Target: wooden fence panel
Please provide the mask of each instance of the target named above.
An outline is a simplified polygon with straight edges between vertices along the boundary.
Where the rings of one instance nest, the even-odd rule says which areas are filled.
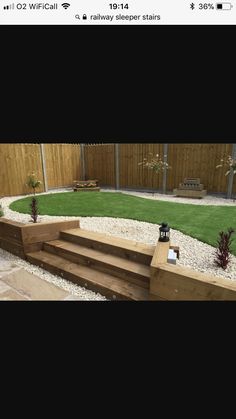
[[[93,179],[98,179],[101,186],[106,186],[115,187],[115,144],[105,144],[103,145],[89,145],[85,146],[84,155],[85,153],[85,164],[86,180]]]
[[[225,175],[225,168],[216,170],[216,165],[220,163],[220,158],[232,154],[232,144],[223,144],[168,144],[168,162],[172,168],[167,173],[167,191],[172,191],[187,177],[199,177],[209,193],[227,193],[228,179]],[[0,144],[0,196],[9,196],[26,194],[30,191],[26,185],[27,176],[30,172],[35,171],[39,179],[43,181],[41,153],[39,144]],[[151,170],[146,169],[138,165],[149,153],[158,154],[163,158],[163,144],[120,144],[119,160],[120,172],[120,187],[124,188],[162,191],[163,173],[157,175]],[[76,144],[44,144],[48,188],[54,188],[72,185],[73,181],[81,178],[81,165],[80,146]],[[106,144],[102,145],[85,146],[85,157],[86,179],[97,178],[102,186],[115,187],[115,144]],[[234,178],[233,193],[236,194],[236,182]],[[44,191],[43,184],[39,192]]]
[[[43,181],[42,164],[39,144],[16,144],[0,144],[0,196],[10,196],[26,194],[31,192],[26,184],[28,174],[34,170],[39,180]],[[38,191],[40,192],[44,191],[43,183],[42,186]]]
[[[155,156],[156,154],[163,155],[163,144],[120,144],[120,187],[123,188],[153,189],[162,190],[162,174],[156,174],[152,171],[137,164],[143,161],[143,159],[148,157],[149,153],[151,153]]]
[[[76,144],[45,144],[45,155],[46,167],[48,186],[49,189],[52,188],[72,186],[74,180],[79,180],[81,177],[80,150],[80,146]]]
[[[209,193],[227,193],[228,178],[225,175],[225,169],[220,169],[216,170],[216,165],[220,163],[220,159],[224,156],[231,154],[232,148],[232,144],[207,144],[168,144],[168,162],[171,166],[171,170],[167,171],[167,191],[171,191],[179,185],[183,181],[185,177],[200,177],[201,181]],[[163,159],[163,144],[159,144],[155,143],[151,144],[120,144],[120,187],[122,188],[155,190],[162,191],[163,185],[163,173],[156,174],[151,170],[146,169],[138,165],[150,152],[154,155],[159,154]],[[86,146],[86,178],[98,178],[103,186],[115,186],[114,145],[98,145],[96,146]],[[234,191],[236,191],[236,180],[234,183]]]
[[[216,169],[216,165],[220,163],[220,159],[225,155],[231,154],[232,150],[232,144],[168,144],[168,162],[172,168],[172,169],[168,171],[167,180],[167,190],[171,191],[178,186],[183,181],[185,177],[199,177],[205,188],[208,192],[222,193],[226,193],[227,189],[228,179],[225,175],[225,169]]]

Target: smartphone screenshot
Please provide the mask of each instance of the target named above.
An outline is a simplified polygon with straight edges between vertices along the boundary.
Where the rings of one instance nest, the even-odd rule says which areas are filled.
[[[82,0],[38,2],[0,0],[1,76],[0,161],[0,301],[32,300],[83,301],[142,301],[146,302],[236,300],[236,138],[234,101],[235,97],[235,80],[234,47],[236,16],[236,0],[206,2],[182,0],[130,0],[122,2]]]

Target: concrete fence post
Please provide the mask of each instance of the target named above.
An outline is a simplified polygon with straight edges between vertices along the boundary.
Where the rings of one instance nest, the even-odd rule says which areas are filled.
[[[120,188],[120,146],[117,142],[117,144],[115,144],[115,184],[116,190],[119,190]]]
[[[231,171],[229,175],[228,181],[227,198],[228,199],[230,199],[232,197],[233,189],[233,184],[234,176],[233,169],[231,169]],[[232,157],[235,161],[236,157],[236,144],[233,144],[232,151]]]
[[[45,151],[44,144],[40,144],[40,149],[42,165],[43,176],[44,186],[45,192],[48,192],[48,186],[47,173],[46,162],[45,155]]]
[[[81,172],[82,180],[86,180],[85,178],[86,174],[85,165],[85,161],[84,146],[85,146],[84,144],[80,144],[81,156]]]
[[[166,194],[167,180],[167,170],[165,166],[163,173],[163,194]],[[163,160],[166,164],[168,160],[168,144],[164,144],[163,147]]]

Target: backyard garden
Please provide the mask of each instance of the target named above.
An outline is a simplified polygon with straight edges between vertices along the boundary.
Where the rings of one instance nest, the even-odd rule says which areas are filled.
[[[186,165],[185,170],[177,168],[179,150],[174,156],[174,148],[169,147],[168,159],[163,145],[152,145],[148,148],[139,144],[136,148],[130,146],[119,149],[119,171],[117,167],[117,159],[111,159],[111,152],[115,151],[115,145],[87,147],[79,155],[84,157],[78,170],[73,148],[70,167],[61,147],[54,146],[54,152],[57,148],[57,164],[53,152],[49,163],[49,152],[46,158],[47,174],[45,168],[26,174],[26,164],[21,182],[25,186],[17,193],[1,193],[0,204],[0,216],[13,222],[39,224],[50,221],[80,220],[80,229],[104,234],[108,237],[113,237],[130,240],[153,247],[157,245],[160,232],[160,226],[164,221],[170,226],[170,242],[179,246],[180,256],[176,262],[178,266],[226,280],[236,283],[236,217],[236,204],[233,198],[235,187],[233,180],[236,172],[235,159],[230,145],[212,145],[208,149],[215,153],[206,170],[206,165],[204,145],[200,145],[202,155],[196,161],[196,151],[200,153],[196,145],[195,152],[188,146],[181,145],[186,155],[182,158]],[[86,300],[106,299],[102,293],[93,292],[67,280],[33,265],[0,248],[0,256],[16,261],[29,272],[34,272],[42,278],[59,286]],[[181,198],[174,196],[173,190],[187,175],[201,177],[208,192],[206,197],[202,199]],[[75,193],[72,186],[74,179],[99,179],[101,190],[97,192],[90,191]],[[58,161],[63,162],[67,178],[63,180]],[[188,165],[190,150],[195,158],[190,170]],[[55,177],[60,177],[59,185],[55,186]],[[13,188],[12,183],[8,189],[17,189],[17,185]],[[112,161],[113,167],[110,167],[109,161]],[[102,164],[106,161],[107,165]]]
[[[91,192],[76,194],[72,192],[65,192],[38,196],[37,198],[40,215],[78,217],[106,217],[127,219],[145,222],[160,225],[163,220],[167,220],[171,228],[181,232],[204,243],[215,246],[219,231],[226,230],[230,227],[236,229],[236,204],[231,206],[223,205],[219,206],[215,205],[204,205],[175,203],[167,201],[161,201],[162,197],[152,200],[126,194],[120,192],[116,193],[102,192],[95,194]],[[30,209],[31,197],[27,197],[22,199],[14,201],[9,207],[12,211],[25,214],[30,214]],[[236,255],[236,239],[232,244],[232,254]]]

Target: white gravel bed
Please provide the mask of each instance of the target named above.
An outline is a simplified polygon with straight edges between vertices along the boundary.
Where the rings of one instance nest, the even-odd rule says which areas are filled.
[[[188,267],[200,272],[207,273],[215,276],[219,276],[236,282],[236,257],[232,255],[232,260],[225,271],[214,265],[214,258],[215,248],[199,241],[171,228],[171,243],[180,247],[180,260],[177,260],[177,264]],[[81,219],[81,228],[88,230],[104,233],[109,235],[128,239],[147,244],[156,245],[159,235],[159,226],[150,223],[124,219],[117,219],[105,217],[104,218],[96,217],[85,217]]]
[[[159,235],[159,226],[149,223],[132,220],[111,218],[107,217],[68,217],[40,216],[38,221],[80,219],[81,224],[81,228],[93,231],[100,232],[113,236],[129,239],[148,244],[156,245]],[[232,281],[236,281],[236,257],[232,255],[230,263],[225,271],[219,268],[214,265],[214,258],[215,248],[190,237],[178,231],[171,229],[171,243],[180,247],[180,259],[177,264],[191,268],[197,271],[228,279]],[[40,268],[34,266],[0,249],[0,255],[1,255],[23,267],[30,272],[35,274],[76,295],[80,295],[82,300],[106,300],[106,298],[87,290],[77,286],[59,277],[52,275]],[[229,200],[208,196],[202,200],[188,200],[171,196],[164,196],[161,194],[152,194],[137,192],[131,192],[125,191],[124,193],[140,196],[151,199],[169,200],[173,202],[184,202],[197,204],[216,205],[236,205],[233,200]],[[8,207],[11,202],[20,198],[20,197],[1,198],[0,203],[4,210],[4,217],[21,222],[28,223],[30,219],[29,215],[20,214],[10,210]],[[65,192],[64,188],[63,190],[52,192]],[[113,192],[112,189],[106,192]]]
[[[158,193],[137,192],[129,191],[122,191],[122,193],[145,198],[150,199],[180,203],[199,205],[230,206],[235,206],[236,208],[236,203],[235,199],[228,199],[216,196],[208,195],[205,197],[201,199],[187,198],[178,197],[174,195],[169,195],[171,194],[166,195]]]
[[[21,196],[9,197],[5,197],[0,199],[0,205],[1,205],[4,212],[4,218],[11,219],[18,222],[26,223],[30,223],[31,219],[30,215],[26,214],[21,214],[17,212],[11,210],[9,207],[10,204],[15,201],[26,197],[30,195],[23,195]],[[48,216],[39,216],[38,218],[38,222],[45,221],[51,221],[55,220],[59,221],[72,220],[78,219],[78,217],[56,216],[52,216],[46,215]],[[48,193],[37,194],[35,195],[44,195],[65,192],[71,192],[71,189],[56,189],[58,190],[47,192]]]

